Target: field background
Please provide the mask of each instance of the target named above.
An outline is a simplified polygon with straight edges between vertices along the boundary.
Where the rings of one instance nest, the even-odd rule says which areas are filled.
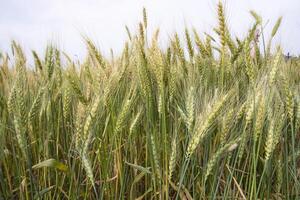
[[[190,29],[184,29],[184,40],[180,40],[178,34],[174,33],[165,49],[158,44],[159,30],[152,33],[147,32],[147,12],[143,9],[143,17],[136,30],[132,31],[127,28],[127,39],[120,56],[104,57],[90,38],[83,37],[88,51],[87,57],[80,62],[74,61],[54,45],[47,46],[45,56],[33,50],[34,68],[29,67],[21,47],[17,42],[13,41],[11,47],[13,57],[1,52],[0,70],[0,199],[300,199],[299,175],[300,137],[300,58],[284,56],[281,46],[271,46],[281,23],[281,17],[277,20],[270,34],[263,35],[264,20],[256,13],[251,10],[252,25],[245,38],[234,38],[230,32],[225,17],[223,5],[219,3],[217,7],[218,13],[218,25],[213,30],[217,37]]]

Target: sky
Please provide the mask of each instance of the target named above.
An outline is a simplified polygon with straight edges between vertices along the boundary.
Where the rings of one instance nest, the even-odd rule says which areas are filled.
[[[82,59],[87,51],[83,39],[83,35],[91,38],[105,55],[109,55],[110,49],[117,53],[123,48],[124,42],[128,39],[125,29],[126,24],[132,32],[136,32],[139,23],[142,19],[142,10],[144,6],[147,10],[149,27],[148,34],[151,35],[159,26],[160,30],[160,42],[165,45],[176,31],[183,35],[185,27],[191,28],[192,27],[196,28],[201,35],[205,32],[211,32],[213,28],[217,25],[217,7],[218,0],[0,0],[0,51],[10,51],[10,46],[11,40],[15,40],[21,44],[27,55],[32,49],[42,53],[48,43],[54,44],[74,58]],[[223,3],[225,8],[226,20],[232,35],[239,37],[244,37],[254,21],[248,11],[254,10],[261,15],[265,24],[265,34],[267,38],[279,16],[283,17],[282,25],[279,30],[275,40],[275,44],[280,44],[286,53],[289,52],[296,55],[300,55],[300,0],[225,0]]]

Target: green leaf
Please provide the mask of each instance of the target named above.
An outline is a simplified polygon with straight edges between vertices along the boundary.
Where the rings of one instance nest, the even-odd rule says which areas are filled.
[[[140,181],[146,174],[145,170],[144,172],[143,170],[141,173],[136,176],[135,177],[133,182],[131,186],[130,193],[130,199],[135,199],[133,195],[134,189],[134,185]]]
[[[150,174],[151,173],[150,168],[151,167],[147,167],[147,168],[134,164],[130,164],[132,163],[125,162],[126,164],[140,171]]]
[[[40,191],[34,195],[34,199],[38,199],[44,195],[45,194],[52,190],[55,186],[54,184],[53,186],[51,186]]]
[[[53,159],[50,159],[43,161],[31,167],[34,169],[36,169],[44,167],[56,168],[57,169],[65,172],[68,171],[68,167],[62,163],[57,161],[58,160]]]

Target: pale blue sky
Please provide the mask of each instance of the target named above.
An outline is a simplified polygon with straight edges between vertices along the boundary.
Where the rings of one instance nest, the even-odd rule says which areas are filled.
[[[212,28],[216,25],[216,19],[217,11],[216,7],[218,0],[0,0],[0,50],[8,51],[10,47],[10,41],[15,38],[25,49],[29,53],[31,48],[40,52],[45,48],[46,44],[50,42],[54,43],[73,57],[77,55],[81,58],[85,53],[85,47],[80,34],[84,34],[92,38],[106,55],[112,47],[117,53],[122,47],[127,38],[124,26],[128,25],[131,30],[135,31],[139,22],[142,18],[141,13],[143,6],[147,8],[149,21],[149,34],[157,27],[161,27],[161,42],[166,43],[174,31],[183,32],[185,26],[191,27],[193,26],[200,32],[210,32]],[[283,22],[276,38],[276,43],[281,44],[286,52],[290,52],[294,54],[300,54],[300,0],[227,0],[224,2],[227,16],[227,21],[230,25],[230,29],[236,36],[244,36],[253,21],[249,12],[252,8],[263,17],[264,22],[270,21],[265,28],[268,34],[279,16],[283,16]]]

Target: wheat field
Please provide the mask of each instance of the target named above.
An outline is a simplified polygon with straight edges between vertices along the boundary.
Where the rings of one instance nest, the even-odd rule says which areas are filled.
[[[25,54],[18,42],[12,41],[12,58],[5,53],[0,54],[0,199],[171,199],[300,199],[300,59],[285,59],[281,46],[274,46],[272,41],[280,27],[281,17],[276,23],[270,36],[262,36],[263,22],[260,16],[251,10],[253,21],[246,37],[242,38],[233,37],[230,33],[222,4],[217,5],[218,13],[218,25],[214,30],[216,36],[200,33],[196,30],[184,29],[185,38],[180,38],[176,32],[168,43],[168,48],[162,48],[159,42],[159,29],[151,35],[147,29],[147,12],[143,9],[143,17],[136,31],[131,31],[126,27],[128,38],[120,55],[112,58],[104,57],[93,42],[88,37],[84,38],[88,52],[86,58],[80,62],[75,61],[53,45],[49,45],[44,56],[32,50],[34,61],[33,67],[26,61]]]

